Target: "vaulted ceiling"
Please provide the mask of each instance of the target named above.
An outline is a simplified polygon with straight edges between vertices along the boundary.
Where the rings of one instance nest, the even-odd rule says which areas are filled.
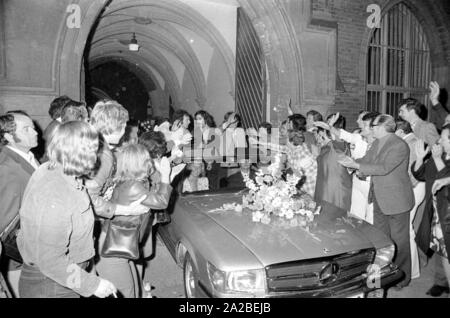
[[[87,48],[87,58],[92,68],[106,58],[112,58],[116,60],[125,60],[137,66],[150,77],[158,88],[167,90],[175,101],[180,95],[180,91],[186,72],[192,80],[195,91],[197,103],[201,106],[206,97],[206,85],[209,65],[205,62],[207,55],[215,50],[219,52],[225,62],[227,72],[226,76],[232,88],[234,88],[234,73],[235,43],[233,39],[232,30],[234,21],[227,27],[207,17],[213,17],[221,7],[237,7],[236,1],[226,0],[164,0],[112,0],[105,8],[91,34],[91,40]],[[134,32],[140,47],[138,52],[128,51],[128,45]]]

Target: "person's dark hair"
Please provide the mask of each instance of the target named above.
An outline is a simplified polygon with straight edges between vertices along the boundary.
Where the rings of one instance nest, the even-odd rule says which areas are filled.
[[[167,144],[163,132],[158,132],[150,131],[146,132],[139,137],[139,144],[143,145],[148,151],[152,159],[156,159],[164,156],[167,152]]]
[[[236,124],[238,128],[242,127],[242,119],[240,115],[236,113],[235,112],[235,116]]]
[[[338,119],[334,125],[333,126],[334,128],[339,129],[345,129],[346,125],[346,120],[344,116],[340,115]],[[332,114],[327,117],[327,121],[333,116],[336,114]]]
[[[445,130],[448,130],[450,134],[450,124],[446,124],[448,125],[443,126],[441,130],[441,132]]]
[[[13,111],[9,111],[5,114],[10,114],[15,115],[13,114],[21,115],[31,118],[28,113],[22,110],[11,110]]]
[[[268,122],[264,122],[260,124],[258,128],[265,128],[267,132],[268,136],[269,135],[271,134],[272,124]]]
[[[1,116],[0,117],[0,145],[4,146],[9,144],[7,143],[9,143],[5,137],[5,134],[9,134],[14,135],[17,128],[16,122],[13,114],[6,114]]]
[[[88,118],[88,114],[87,110],[86,105],[85,103],[71,100],[72,101],[67,102],[67,103],[62,110],[61,115],[61,122],[63,123],[71,121],[86,121]]]
[[[234,114],[234,112],[232,111],[227,112],[224,116],[224,121],[227,121],[232,114]]]
[[[419,118],[425,121],[427,120],[428,116],[428,110],[426,106],[422,104],[420,108]]]
[[[183,121],[185,115],[186,116],[190,118],[190,114],[186,111],[182,109],[179,109],[174,112],[172,124],[177,120],[182,121]]]
[[[228,112],[224,115],[224,122],[226,122],[233,113],[235,118],[237,126],[238,127],[242,127],[242,123],[241,116],[238,114],[232,111]]]
[[[50,116],[53,120],[55,120],[60,117],[63,109],[66,104],[72,99],[65,95],[63,95],[56,98],[51,102],[50,107],[48,112]]]
[[[317,127],[317,134],[320,134],[321,132],[325,133],[326,136],[331,139],[332,137],[332,136],[330,131],[325,129],[321,127]]]
[[[369,121],[369,125],[372,125],[374,120],[381,114],[377,112],[370,112],[368,113],[362,117],[362,121],[365,122]]]
[[[299,114],[295,114],[288,117],[288,122],[292,122],[292,128],[295,130],[302,131],[306,131],[306,123],[307,123],[306,119],[303,115]]]
[[[304,133],[300,130],[290,129],[288,132],[288,138],[289,142],[295,146],[298,146],[304,143],[305,142],[305,138]]]
[[[409,134],[413,132],[411,126],[407,121],[401,120],[397,120],[396,123],[396,130],[400,130],[401,129],[405,134]]]
[[[134,127],[138,128],[139,126],[139,125],[138,121],[134,119],[130,119],[127,123],[127,126]]]
[[[405,105],[408,110],[414,110],[416,114],[416,115],[420,117],[423,112],[424,106],[424,105],[414,98],[409,98],[401,101],[400,106],[399,108]]]
[[[155,122],[155,126],[159,126],[165,122],[169,122],[170,124],[170,120],[169,119],[165,117],[157,116],[158,117],[154,117],[153,119]]]
[[[311,111],[307,112],[307,117],[312,115],[314,122],[321,122],[323,121],[323,117],[318,111],[314,110],[309,110]]]
[[[201,111],[197,111],[194,116],[194,120],[198,115],[201,116],[204,120],[206,125],[210,128],[215,128],[216,126],[216,124],[212,115],[207,112],[203,110],[199,110]]]
[[[131,134],[133,127],[136,128],[138,128],[138,133],[139,131],[139,125],[137,121],[132,119],[128,121],[126,127],[125,126],[125,131],[119,142],[119,145],[124,145],[122,144],[130,142],[131,138]]]

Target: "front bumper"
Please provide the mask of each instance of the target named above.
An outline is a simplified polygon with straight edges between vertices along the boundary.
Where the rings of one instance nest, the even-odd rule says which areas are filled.
[[[367,274],[364,274],[350,280],[334,286],[330,286],[323,289],[318,289],[311,291],[292,292],[282,293],[272,293],[267,295],[267,297],[274,298],[286,297],[287,298],[291,297],[308,298],[312,297],[327,298],[344,298],[351,297],[357,294],[363,294],[365,296],[369,293],[378,289],[386,289],[402,279],[405,274],[394,265],[390,265],[380,271],[379,276],[375,282],[369,279]]]
[[[346,298],[361,294],[364,298],[373,291],[386,289],[393,285],[402,279],[404,273],[395,266],[391,264],[381,270],[375,281],[370,280],[367,274],[360,275],[352,279],[339,284],[320,289],[298,291],[284,292],[279,292],[269,293],[262,297],[266,298],[310,298],[314,297],[323,298]],[[211,292],[206,289],[204,285],[200,283],[198,292],[200,293],[199,297],[234,298],[249,298],[249,294],[221,294],[217,293],[211,294]]]

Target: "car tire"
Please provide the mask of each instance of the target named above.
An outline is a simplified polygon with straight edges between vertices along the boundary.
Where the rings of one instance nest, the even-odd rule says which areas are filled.
[[[185,293],[185,297],[188,298],[196,298],[197,296],[198,280],[198,275],[196,271],[195,267],[189,253],[186,253],[183,264],[183,280]]]

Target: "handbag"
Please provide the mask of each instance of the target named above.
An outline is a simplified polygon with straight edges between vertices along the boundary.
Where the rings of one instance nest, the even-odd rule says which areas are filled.
[[[123,258],[132,260],[136,260],[140,258],[141,248],[141,242],[147,239],[149,235],[151,224],[149,224],[150,217],[150,213],[146,213],[138,216],[116,216],[113,218],[104,222],[103,228],[106,233],[105,241],[102,247],[100,255],[107,258]]]
[[[10,223],[6,228],[0,235],[0,240],[2,243],[4,251],[4,255],[5,255],[9,258],[22,264],[23,262],[22,258],[17,245],[17,236],[20,229],[20,216],[18,213],[16,216]]]
[[[116,216],[112,219],[106,220],[104,224],[104,229],[106,232],[106,236],[100,255],[107,258],[123,258],[133,260],[139,259],[139,243],[141,219],[139,216]]]

